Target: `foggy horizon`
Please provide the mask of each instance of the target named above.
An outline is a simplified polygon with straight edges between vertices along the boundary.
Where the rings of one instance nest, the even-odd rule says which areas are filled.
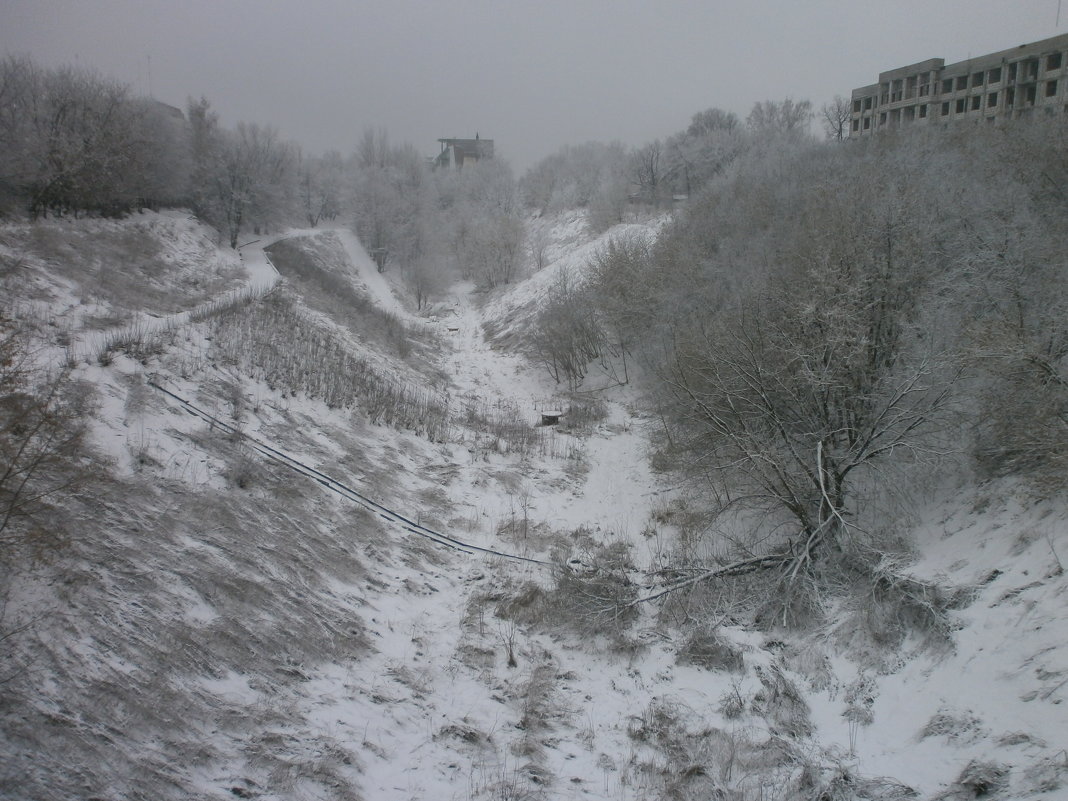
[[[266,7],[248,0],[217,3],[196,0],[175,4],[121,0],[75,3],[58,0],[4,0],[0,12],[0,53],[29,56],[43,66],[76,65],[129,84],[133,91],[185,109],[187,98],[207,97],[227,128],[243,121],[272,125],[311,154],[334,150],[349,155],[365,128],[385,128],[393,142],[409,142],[426,156],[437,155],[439,138],[487,137],[518,174],[565,145],[619,140],[629,148],[676,133],[697,111],[716,106],[745,117],[755,101],[808,98],[815,107],[877,80],[878,72],[936,56],[952,62],[1064,33],[1068,26],[1057,0],[946,2],[935,8],[915,0],[894,3],[776,2],[695,4],[678,0],[655,5],[597,0],[570,3],[508,4],[468,1],[454,4],[321,1]]]

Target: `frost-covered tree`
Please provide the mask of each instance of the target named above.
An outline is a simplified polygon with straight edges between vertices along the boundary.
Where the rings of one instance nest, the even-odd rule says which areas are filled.
[[[746,137],[740,126],[736,115],[717,108],[711,108],[694,115],[687,129],[669,138],[666,143],[666,157],[675,192],[686,196],[690,196],[721,172],[741,153],[747,143]]]
[[[341,213],[342,195],[344,183],[345,165],[341,154],[336,151],[330,151],[320,157],[304,156],[298,158],[298,194],[302,213],[309,226],[315,227],[323,220],[332,220]]]
[[[532,352],[557,383],[564,382],[572,389],[578,386],[587,373],[591,362],[601,356],[606,343],[603,329],[597,320],[589,289],[570,272],[564,269],[556,277],[546,296],[531,335],[530,345]]]
[[[524,229],[516,183],[510,167],[503,159],[495,159],[465,166],[461,171],[437,175],[440,232],[449,243],[450,254],[460,274],[472,279],[481,286],[492,287],[510,282],[516,277],[523,255]]]
[[[590,208],[612,197],[614,188],[622,184],[625,199],[627,176],[627,153],[621,144],[589,142],[581,145],[565,147],[534,165],[519,181],[519,188],[524,204],[544,212],[573,208]]]
[[[351,196],[355,231],[382,272],[392,260],[408,266],[420,255],[421,207],[428,171],[424,160],[411,145],[390,145],[387,133],[381,129],[367,129],[364,134],[352,159],[353,169]]]
[[[89,71],[67,67],[43,69],[26,59],[8,58],[0,62],[0,138],[5,146],[0,174],[8,198],[18,198],[32,216],[70,212],[121,213],[136,204],[143,175],[141,169],[149,160],[142,135],[149,129],[141,124],[147,107],[132,101],[127,87]]]
[[[250,224],[258,232],[276,224],[290,213],[294,148],[281,139],[275,128],[241,122],[233,132],[221,131],[217,140],[217,150],[211,154],[214,170],[210,173],[211,191],[208,207],[225,234],[232,248],[236,248],[242,231]]]
[[[650,323],[641,326],[644,357],[658,374],[657,392],[665,426],[665,454],[706,488],[710,515],[727,514],[753,528],[735,539],[737,562],[726,572],[777,571],[785,609],[796,590],[808,592],[824,569],[859,549],[882,548],[878,530],[869,526],[871,504],[891,502],[894,486],[886,477],[916,459],[939,453],[959,370],[952,356],[952,330],[935,324],[952,261],[945,245],[951,227],[951,196],[930,173],[928,154],[875,148],[840,149],[785,138],[776,149],[745,153],[727,175],[713,181],[659,237],[639,291],[620,283],[624,311],[648,303]],[[865,174],[865,182],[843,180],[856,172]]]
[[[758,136],[793,135],[806,133],[812,117],[812,103],[807,100],[795,101],[789,97],[781,101],[768,100],[755,103],[746,120],[747,126],[753,134]]]

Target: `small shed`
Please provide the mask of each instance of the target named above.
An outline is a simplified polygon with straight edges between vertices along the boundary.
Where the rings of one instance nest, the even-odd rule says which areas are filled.
[[[541,412],[541,426],[550,426],[557,425],[563,415],[563,411],[552,409],[548,409]]]

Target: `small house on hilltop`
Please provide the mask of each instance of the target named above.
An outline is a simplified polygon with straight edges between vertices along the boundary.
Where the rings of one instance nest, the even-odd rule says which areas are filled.
[[[474,139],[438,139],[441,146],[441,152],[434,160],[434,167],[452,167],[459,169],[468,164],[475,163],[483,159],[488,160],[494,158],[494,141],[490,139],[482,140],[477,132]]]

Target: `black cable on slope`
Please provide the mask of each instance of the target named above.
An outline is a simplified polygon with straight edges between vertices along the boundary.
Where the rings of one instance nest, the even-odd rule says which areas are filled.
[[[225,432],[241,437],[256,451],[268,459],[315,480],[328,489],[376,513],[385,520],[399,525],[410,533],[423,537],[442,546],[470,554],[478,552],[516,561],[520,561],[550,567],[554,567],[553,563],[470,544],[425,527],[365,496],[337,480],[303,463],[239,430],[196,406],[189,401],[166,389],[150,379],[148,385],[176,401],[190,414],[218,427]]]

